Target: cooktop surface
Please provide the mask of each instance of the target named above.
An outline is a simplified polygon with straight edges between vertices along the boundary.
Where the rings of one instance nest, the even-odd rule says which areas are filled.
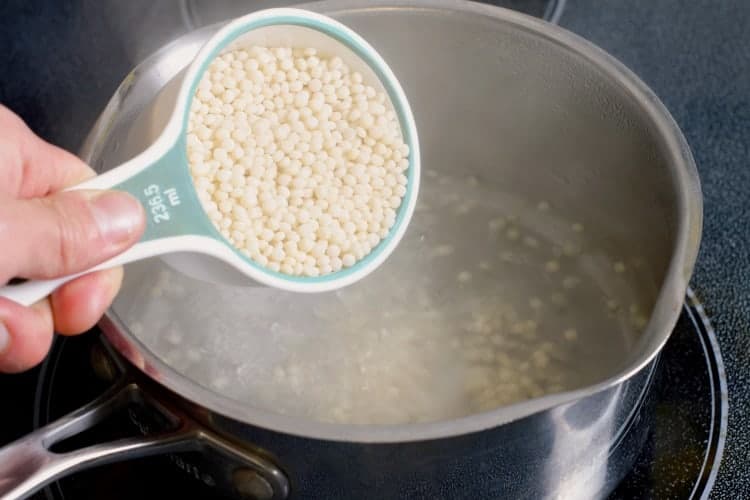
[[[649,437],[634,469],[611,498],[750,498],[750,483],[745,472],[750,465],[750,336],[750,199],[746,194],[750,186],[750,148],[750,3],[743,1],[617,0],[489,1],[553,20],[601,46],[634,70],[663,100],[686,135],[697,162],[703,186],[705,217],[702,249],[691,285],[698,299],[689,297],[673,336],[661,356],[654,384],[655,408]],[[18,113],[42,136],[68,149],[76,150],[114,90],[133,65],[154,49],[187,30],[213,22],[220,2],[185,1],[177,2],[92,2],[84,0],[28,2],[9,0],[0,9],[0,101]],[[58,343],[42,378],[38,369],[20,375],[0,376],[0,392],[5,400],[0,445],[18,438],[38,424],[87,400],[103,387],[82,362],[97,339],[95,334]],[[164,457],[106,467],[82,473],[47,490],[39,498],[154,498],[181,493],[201,497],[200,484]],[[252,10],[269,2],[228,2]],[[128,422],[113,422],[108,432],[127,427]]]

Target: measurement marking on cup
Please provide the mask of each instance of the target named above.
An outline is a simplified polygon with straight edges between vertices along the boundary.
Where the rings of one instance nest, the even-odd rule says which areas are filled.
[[[175,188],[170,188],[164,191],[165,196],[166,195],[169,202],[171,206],[176,206],[180,204],[180,201],[179,196]]]
[[[157,224],[170,220],[169,206],[174,207],[180,205],[181,201],[177,190],[173,187],[166,189],[162,194],[160,187],[156,184],[152,184],[143,190],[146,197],[147,195],[147,204],[154,223]]]

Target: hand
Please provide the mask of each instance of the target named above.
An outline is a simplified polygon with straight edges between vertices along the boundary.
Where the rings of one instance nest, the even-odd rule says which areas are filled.
[[[11,111],[0,105],[0,269],[0,286],[14,278],[49,279],[83,271],[120,253],[136,242],[143,232],[145,221],[142,207],[136,199],[124,193],[112,191],[60,191],[95,175],[90,168],[73,155],[44,141],[36,135]],[[64,285],[46,299],[28,308],[0,297],[0,372],[19,372],[34,366],[44,358],[50,347],[54,331],[67,335],[81,333],[94,326],[115,297],[122,281],[122,268],[87,274]]]

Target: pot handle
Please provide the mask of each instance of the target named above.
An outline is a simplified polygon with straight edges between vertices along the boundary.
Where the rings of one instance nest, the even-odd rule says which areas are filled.
[[[235,470],[238,480],[249,477],[267,487],[267,499],[286,498],[290,489],[284,474],[267,460],[236,446],[220,437],[206,430],[193,420],[174,408],[168,408],[151,398],[137,383],[130,382],[114,386],[94,401],[0,449],[0,500],[13,500],[26,498],[50,483],[72,473],[92,467],[134,458],[170,453],[201,450],[210,450],[239,465]],[[102,422],[109,416],[131,404],[145,402],[155,408],[173,424],[170,430],[145,436],[122,439],[107,443],[97,444],[67,452],[57,452],[52,449],[55,444],[89,429]],[[234,487],[242,494],[242,484]]]
[[[123,387],[115,387],[91,403],[59,419],[0,449],[0,496],[3,500],[25,498],[58,478],[83,469],[129,458],[138,457],[179,450],[186,447],[192,437],[183,427],[169,433],[147,437],[128,438],[105,444],[100,444],[64,453],[51,452],[52,445],[93,427],[121,408],[136,400],[139,390],[134,384]]]

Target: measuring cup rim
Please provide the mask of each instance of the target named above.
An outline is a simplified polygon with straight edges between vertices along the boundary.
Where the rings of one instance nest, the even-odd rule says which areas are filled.
[[[255,12],[235,19],[224,26],[205,43],[185,72],[183,82],[177,97],[175,109],[161,137],[156,141],[151,149],[154,155],[165,155],[170,149],[181,147],[180,137],[186,133],[191,103],[201,79],[212,60],[237,38],[250,31],[270,26],[291,25],[314,30],[333,39],[350,50],[373,71],[388,95],[392,107],[398,118],[404,143],[409,147],[406,193],[397,212],[396,221],[386,237],[364,257],[348,268],[317,277],[285,275],[262,266],[243,254],[224,238],[217,230],[216,236],[229,252],[219,252],[214,245],[210,252],[215,255],[222,254],[222,258],[260,283],[286,290],[306,292],[317,292],[341,288],[357,281],[376,269],[392,252],[403,237],[416,205],[420,175],[420,151],[415,121],[406,96],[397,78],[380,54],[364,39],[348,27],[328,17],[302,9],[286,8],[274,8]]]

